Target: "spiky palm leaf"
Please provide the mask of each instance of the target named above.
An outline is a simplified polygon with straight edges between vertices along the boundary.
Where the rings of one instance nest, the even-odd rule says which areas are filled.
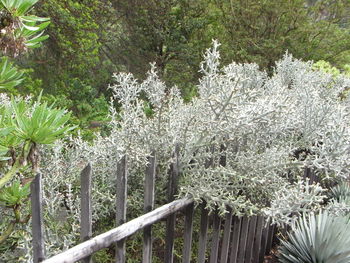
[[[346,199],[346,198],[350,197],[350,186],[348,182],[341,182],[341,183],[335,186],[330,189],[329,197],[332,199],[339,201],[342,199]]]
[[[317,215],[312,214],[308,215],[304,215],[298,220],[296,224],[288,235],[288,241],[282,241],[282,245],[279,251],[279,261],[283,263],[350,263],[350,226],[349,217],[337,216],[339,217],[331,216],[326,212],[322,212]]]
[[[64,110],[53,108],[52,106],[48,106],[46,102],[42,104],[38,102],[30,108],[24,101],[15,102],[17,101],[12,100],[11,105],[12,113],[14,116],[12,119],[12,126],[15,128],[13,133],[17,137],[25,141],[30,141],[39,144],[50,144],[61,137],[67,132],[75,128],[71,126],[66,125],[70,117],[70,113],[68,113]]]

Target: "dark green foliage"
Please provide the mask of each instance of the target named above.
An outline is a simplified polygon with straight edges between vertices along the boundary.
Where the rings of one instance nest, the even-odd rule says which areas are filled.
[[[347,28],[339,26],[342,21],[346,21],[346,12],[349,12],[349,2],[344,0],[332,1],[308,1],[308,5],[305,0],[289,1],[282,0],[272,1],[246,0],[230,1],[228,0],[218,1],[214,0],[215,6],[218,10],[216,19],[220,21],[217,25],[217,30],[222,34],[215,36],[219,39],[226,51],[225,56],[238,62],[255,62],[264,68],[273,66],[273,62],[279,59],[287,49],[296,57],[308,60],[326,60],[335,63],[340,58],[342,53],[348,50],[349,41]]]
[[[346,66],[350,53],[348,48],[350,43],[348,24],[349,2],[344,0],[294,1],[279,0],[275,1],[245,0],[232,1],[204,0],[193,1],[181,0],[158,0],[154,1],[126,0],[105,1],[97,0],[60,0],[38,1],[35,11],[37,15],[51,18],[51,25],[45,31],[50,37],[42,48],[32,52],[30,56],[19,61],[22,66],[34,71],[31,75],[32,82],[23,84],[19,89],[20,94],[29,92],[37,96],[39,88],[44,89],[44,96],[66,106],[73,111],[84,127],[89,127],[88,121],[99,121],[104,118],[94,116],[97,111],[106,116],[106,103],[102,103],[103,98],[109,98],[108,84],[112,83],[112,72],[125,71],[133,73],[141,79],[149,68],[149,62],[155,62],[162,78],[170,86],[176,83],[180,88],[184,97],[188,101],[197,94],[198,65],[201,60],[203,50],[208,47],[213,37],[222,43],[222,56],[226,61],[249,62],[256,62],[263,68],[271,69],[273,62],[281,58],[287,49],[296,57],[314,60],[325,60],[342,69]],[[8,91],[14,94],[18,92],[12,89]]]
[[[208,13],[206,1],[182,1],[166,0],[148,1],[136,0],[128,1],[122,0],[112,1],[117,17],[121,17],[120,27],[121,33],[118,35],[117,48],[109,51],[111,55],[118,62],[123,64],[127,69],[140,78],[149,68],[149,63],[154,61],[163,79],[170,84],[178,84],[182,90],[184,95],[190,97],[194,95],[194,88],[195,80],[198,76],[198,65],[201,60],[202,50],[209,45],[211,40],[205,36],[206,27],[211,23]]]

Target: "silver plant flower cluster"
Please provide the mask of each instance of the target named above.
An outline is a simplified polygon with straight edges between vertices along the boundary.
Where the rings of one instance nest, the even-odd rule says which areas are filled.
[[[306,168],[310,168],[323,180],[343,180],[348,178],[350,165],[350,134],[349,101],[346,97],[346,91],[350,86],[350,79],[343,76],[335,77],[312,69],[312,62],[302,62],[287,53],[276,65],[271,76],[259,69],[256,64],[242,64],[232,63],[226,66],[220,66],[219,42],[213,40],[213,46],[207,50],[200,68],[202,75],[198,85],[198,96],[185,103],[177,87],[168,88],[159,78],[155,66],[151,65],[146,79],[140,82],[128,73],[114,74],[115,84],[110,86],[113,93],[110,106],[109,136],[98,135],[93,142],[86,142],[79,138],[73,138],[68,142],[60,142],[51,148],[42,149],[45,196],[45,224],[48,254],[52,255],[75,244],[79,238],[79,172],[89,161],[93,168],[93,218],[95,222],[115,212],[115,174],[117,163],[124,155],[128,156],[130,194],[128,198],[128,209],[142,210],[144,172],[148,156],[155,150],[158,159],[157,182],[166,182],[168,169],[173,160],[176,144],[180,149],[180,172],[179,197],[191,196],[198,202],[205,201],[208,208],[212,210],[218,208],[223,215],[229,205],[237,215],[265,214],[277,222],[291,223],[299,213],[320,209],[326,191],[318,184],[312,184],[302,178]],[[22,250],[30,249],[30,233],[29,228],[21,242]],[[30,253],[26,253],[23,263],[29,260]],[[117,101],[121,107],[119,111],[114,108]]]

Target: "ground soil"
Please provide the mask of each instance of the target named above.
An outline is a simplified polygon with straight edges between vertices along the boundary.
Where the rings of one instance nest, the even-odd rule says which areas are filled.
[[[271,255],[265,256],[264,263],[278,263],[278,260],[276,254],[277,254],[277,250],[275,247],[274,249],[272,249],[270,254]]]

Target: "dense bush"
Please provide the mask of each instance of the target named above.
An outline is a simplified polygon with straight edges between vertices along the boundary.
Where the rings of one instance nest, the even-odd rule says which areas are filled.
[[[99,135],[91,142],[87,142],[78,137],[63,141],[50,148],[41,148],[44,179],[45,224],[46,228],[48,256],[76,244],[79,234],[79,172],[89,161],[93,168],[93,218],[96,225],[112,218],[115,210],[115,172],[117,162],[126,154],[129,158],[129,219],[142,213],[144,171],[148,156],[154,149],[158,156],[156,204],[164,204],[164,188],[175,145],[180,147],[180,169],[181,173],[180,196],[191,195],[198,203],[205,199],[210,210],[218,206],[223,214],[227,205],[232,207],[236,215],[266,214],[275,221],[291,223],[296,220],[296,215],[309,211],[318,210],[326,195],[321,185],[308,183],[302,179],[305,168],[311,168],[322,179],[346,178],[349,173],[349,144],[350,140],[348,99],[340,96],[350,83],[350,79],[340,75],[336,77],[314,70],[311,62],[302,62],[287,54],[277,63],[272,76],[261,70],[254,64],[232,64],[220,67],[219,44],[214,41],[213,47],[207,50],[201,69],[202,77],[198,86],[198,95],[189,102],[184,102],[177,87],[168,88],[157,76],[156,68],[152,66],[145,81],[139,82],[129,73],[114,74],[115,84],[110,86],[113,95],[110,105],[108,136]],[[30,232],[29,228],[15,234],[19,249],[24,251],[21,261],[30,261]],[[11,250],[0,255],[2,260],[9,261],[16,255]],[[114,107],[118,103],[120,112]]]

